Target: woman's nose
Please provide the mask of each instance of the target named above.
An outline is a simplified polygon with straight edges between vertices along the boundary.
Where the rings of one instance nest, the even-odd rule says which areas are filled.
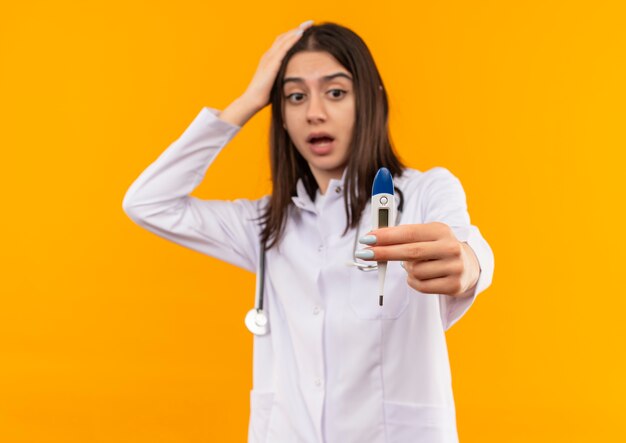
[[[309,123],[317,122],[321,121],[325,121],[327,117],[325,108],[322,99],[316,96],[316,94],[312,94],[311,98],[309,101],[307,112],[307,119]]]

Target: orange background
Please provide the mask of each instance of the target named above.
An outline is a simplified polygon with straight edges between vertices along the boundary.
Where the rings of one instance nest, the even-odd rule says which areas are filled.
[[[465,443],[626,441],[623,423],[626,397],[624,255],[625,133],[625,16],[622,2],[525,1],[461,1],[408,3],[345,1],[236,3],[188,1],[33,2],[4,4],[0,11],[1,174],[3,251],[0,308],[0,442],[243,442],[247,436],[252,340],[242,321],[254,298],[254,275],[161,239],[133,224],[122,211],[122,199],[130,184],[188,125],[204,105],[223,109],[246,88],[260,58],[277,35],[307,19],[339,22],[361,34],[375,56],[390,95],[392,137],[403,160],[416,169],[446,166],[463,181],[472,218],[494,250],[496,267],[493,284],[448,334],[460,439]],[[267,151],[269,108],[252,119],[221,154],[194,195],[205,198],[256,198],[270,191]]]

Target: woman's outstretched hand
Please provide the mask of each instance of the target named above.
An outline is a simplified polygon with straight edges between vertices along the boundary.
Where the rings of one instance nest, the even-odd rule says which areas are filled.
[[[359,242],[373,246],[358,252],[373,251],[373,257],[366,257],[362,254],[357,253],[357,257],[374,261],[403,261],[403,265],[408,275],[407,282],[413,288],[423,293],[442,294],[457,296],[471,293],[479,278],[480,268],[478,261],[471,247],[466,243],[458,241],[448,224],[437,222],[432,223],[404,225],[373,230]]]
[[[236,125],[241,126],[255,114],[269,104],[270,98],[270,92],[283,59],[288,50],[298,41],[304,31],[313,24],[312,19],[304,22],[297,27],[277,36],[271,47],[262,55],[256,71],[251,81],[243,94],[230,105],[220,114],[220,118]]]

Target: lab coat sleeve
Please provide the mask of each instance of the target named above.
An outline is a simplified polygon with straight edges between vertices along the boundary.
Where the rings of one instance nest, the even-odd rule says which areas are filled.
[[[220,151],[238,132],[240,127],[219,119],[219,111],[208,107],[203,108],[179,138],[172,143],[158,158],[143,171],[126,192],[122,205],[126,214],[138,225],[166,239],[191,249],[227,262],[252,272],[256,271],[259,231],[258,222],[253,220],[259,216],[266,198],[255,200],[240,199],[232,201],[204,200],[189,195],[202,181],[208,168]]]
[[[457,240],[468,243],[476,255],[480,266],[480,274],[473,293],[455,297],[439,293],[440,312],[444,330],[447,330],[461,318],[474,302],[476,296],[491,285],[494,269],[494,255],[489,245],[481,234],[478,228],[470,223],[470,217],[467,210],[466,196],[460,180],[447,169],[442,167],[436,167],[426,172],[427,180],[422,210],[424,215],[424,223],[437,222],[443,222],[450,226]]]

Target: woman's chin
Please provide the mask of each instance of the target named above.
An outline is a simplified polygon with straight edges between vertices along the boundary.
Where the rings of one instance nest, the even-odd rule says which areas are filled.
[[[316,159],[317,161],[308,162],[312,171],[318,172],[326,176],[329,176],[335,178],[341,178],[341,177],[346,166],[346,162],[341,162],[334,159],[328,158],[323,159]]]

